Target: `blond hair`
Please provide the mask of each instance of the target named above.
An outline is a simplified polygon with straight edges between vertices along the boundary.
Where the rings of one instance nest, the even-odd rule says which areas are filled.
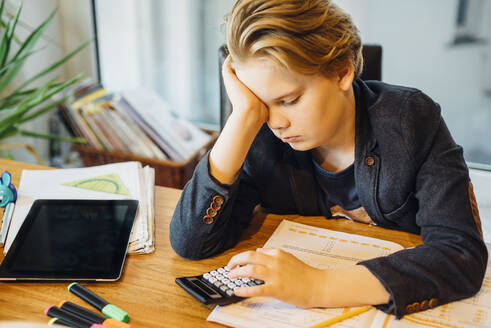
[[[302,74],[313,75],[319,73],[330,76],[344,69],[348,64],[353,63],[355,78],[360,75],[363,67],[362,50],[362,45],[358,30],[350,16],[329,0],[238,0],[226,18],[227,30],[227,46],[233,61],[238,63],[245,62],[251,58],[267,58],[285,68]]]

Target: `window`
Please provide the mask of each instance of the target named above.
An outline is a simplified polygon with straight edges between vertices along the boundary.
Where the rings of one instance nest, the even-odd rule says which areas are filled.
[[[433,1],[375,0],[366,1],[338,0],[338,4],[351,14],[360,30],[364,42],[381,44],[383,48],[383,82],[415,87],[426,93],[441,105],[443,116],[456,141],[464,147],[466,161],[491,165],[491,130],[488,126],[491,122],[491,41],[487,40],[491,26],[491,0],[437,0]],[[99,30],[100,60],[103,84],[110,90],[118,90],[142,86],[153,88],[165,99],[177,114],[217,129],[219,120],[219,98],[217,49],[225,40],[224,29],[221,25],[224,16],[232,6],[235,0],[148,0],[144,1],[126,0],[96,0],[97,18]]]

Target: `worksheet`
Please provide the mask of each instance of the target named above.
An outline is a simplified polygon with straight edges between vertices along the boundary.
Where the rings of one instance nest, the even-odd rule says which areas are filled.
[[[389,254],[404,248],[400,245],[387,241],[324,229],[283,220],[264,246],[269,247],[280,248],[293,254],[298,258],[312,266],[323,269],[330,268],[336,268],[353,265],[360,261]],[[443,328],[491,328],[491,286],[490,257],[482,287],[478,294],[470,298],[447,304],[428,310],[404,316],[401,320],[396,320],[394,316],[374,309],[336,324],[335,327],[352,328],[409,328],[420,327]],[[342,314],[355,308],[319,309],[303,309],[272,298],[261,298],[255,297],[227,306],[217,306],[206,320],[222,323],[226,325],[243,328],[250,327],[271,327],[281,328],[308,327]],[[487,252],[491,251],[489,243]]]
[[[297,223],[284,219],[264,246],[271,248],[280,248],[291,253],[309,265],[322,269],[343,267],[355,265],[357,262],[386,255],[404,248],[395,243],[372,238],[324,229]],[[209,316],[207,320],[217,322],[236,327],[278,327],[282,328],[307,327],[339,315],[355,308],[315,309],[308,309],[300,308],[272,298],[255,297],[227,306],[217,306]],[[353,328],[370,327],[377,310],[374,309],[339,323],[337,327]]]

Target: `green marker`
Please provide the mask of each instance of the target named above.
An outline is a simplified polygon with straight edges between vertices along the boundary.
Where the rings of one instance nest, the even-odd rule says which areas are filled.
[[[68,290],[88,303],[96,308],[104,314],[109,317],[123,322],[128,323],[130,319],[128,313],[122,310],[116,306],[109,303],[105,300],[80,284],[75,282],[76,283],[72,283],[68,286]]]

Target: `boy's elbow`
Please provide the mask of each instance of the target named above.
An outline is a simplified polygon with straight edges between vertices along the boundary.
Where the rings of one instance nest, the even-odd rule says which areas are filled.
[[[180,256],[187,259],[196,260],[201,259],[198,253],[200,253],[196,249],[195,242],[186,236],[189,234],[184,233],[178,229],[177,230],[173,229],[171,224],[169,237],[171,246],[174,251]]]

